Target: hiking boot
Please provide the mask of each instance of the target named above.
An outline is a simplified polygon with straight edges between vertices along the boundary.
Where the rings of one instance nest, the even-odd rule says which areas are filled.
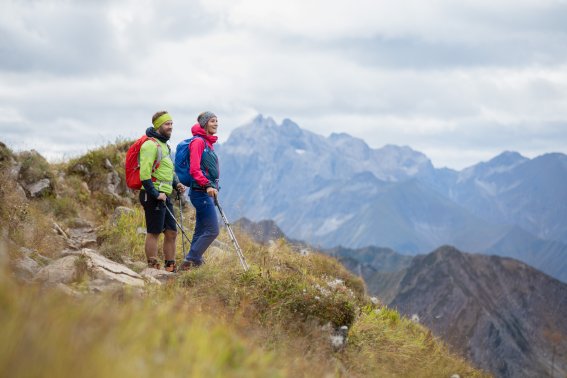
[[[164,266],[164,270],[168,272],[175,273],[177,270],[176,266],[175,261],[166,261]]]
[[[149,268],[158,269],[158,270],[160,269],[160,265],[158,260],[155,258],[150,258],[147,260],[148,266]]]
[[[179,271],[187,271],[198,266],[198,265],[191,261],[187,261],[185,259],[181,265],[180,264]]]

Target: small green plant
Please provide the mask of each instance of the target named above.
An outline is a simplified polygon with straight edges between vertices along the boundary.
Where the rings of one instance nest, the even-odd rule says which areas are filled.
[[[66,185],[62,190],[61,196],[72,199],[79,204],[84,205],[88,205],[90,198],[90,191],[86,182],[82,180],[79,176],[75,175],[70,175],[65,179]]]
[[[145,254],[144,250],[145,234],[139,232],[140,229],[145,230],[144,226],[145,220],[143,210],[141,206],[137,206],[133,208],[131,213],[124,213],[115,219],[108,219],[99,233],[99,238],[101,242],[100,251],[104,256],[118,262],[123,262],[125,256],[133,260],[145,261]]]
[[[75,159],[72,159],[67,165],[67,174],[72,175],[78,175],[86,179],[91,180],[99,179],[105,174],[111,170],[121,167],[123,169],[125,154],[128,148],[133,141],[125,140],[121,140],[114,144],[110,144],[91,150],[84,155]]]
[[[68,197],[50,197],[43,203],[49,207],[45,210],[51,211],[54,215],[56,219],[64,220],[72,217],[76,217],[78,213],[78,205],[76,201],[72,198]]]
[[[47,178],[51,180],[53,185],[53,180],[54,176],[51,170],[49,163],[38,153],[34,150],[26,151],[19,153],[17,157],[21,164],[20,173],[20,177],[25,183],[30,184],[38,181],[42,179]]]

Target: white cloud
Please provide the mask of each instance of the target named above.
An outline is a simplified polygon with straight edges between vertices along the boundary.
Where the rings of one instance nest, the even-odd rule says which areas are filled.
[[[221,141],[225,140],[231,130],[260,113],[279,119],[290,118],[303,127],[325,135],[335,132],[349,132],[376,147],[389,143],[407,145],[431,155],[435,164],[461,168],[504,150],[517,150],[528,156],[553,150],[566,152],[567,102],[567,27],[559,15],[567,9],[566,1],[440,1],[382,1],[326,2],[315,0],[268,2],[246,0],[228,1],[138,1],[76,2],[56,0],[28,2],[7,1],[0,19],[0,29],[7,37],[0,41],[0,49],[7,58],[0,63],[0,127],[8,144],[36,148],[54,157],[61,151],[82,151],[120,136],[135,137],[145,129],[153,112],[165,108],[173,114],[175,123],[173,143],[185,137],[197,114],[204,109],[216,111],[221,121]]]

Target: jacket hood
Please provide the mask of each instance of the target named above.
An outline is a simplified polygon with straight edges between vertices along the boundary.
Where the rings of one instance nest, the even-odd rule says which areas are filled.
[[[192,126],[191,131],[194,137],[195,136],[200,136],[207,140],[211,145],[215,143],[218,139],[218,137],[214,135],[207,135],[205,131],[200,125],[201,124],[197,123],[196,124]]]
[[[157,132],[153,127],[150,127],[146,129],[146,136],[153,138],[151,137],[158,139],[166,144],[168,140],[169,141],[170,138],[162,135]]]

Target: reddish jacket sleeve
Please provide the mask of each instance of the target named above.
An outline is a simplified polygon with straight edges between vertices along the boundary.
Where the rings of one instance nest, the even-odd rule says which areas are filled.
[[[205,148],[205,141],[201,138],[195,138],[190,144],[190,162],[189,173],[195,180],[199,185],[204,186],[210,185],[210,181],[206,178],[201,170],[201,157],[203,152]]]

